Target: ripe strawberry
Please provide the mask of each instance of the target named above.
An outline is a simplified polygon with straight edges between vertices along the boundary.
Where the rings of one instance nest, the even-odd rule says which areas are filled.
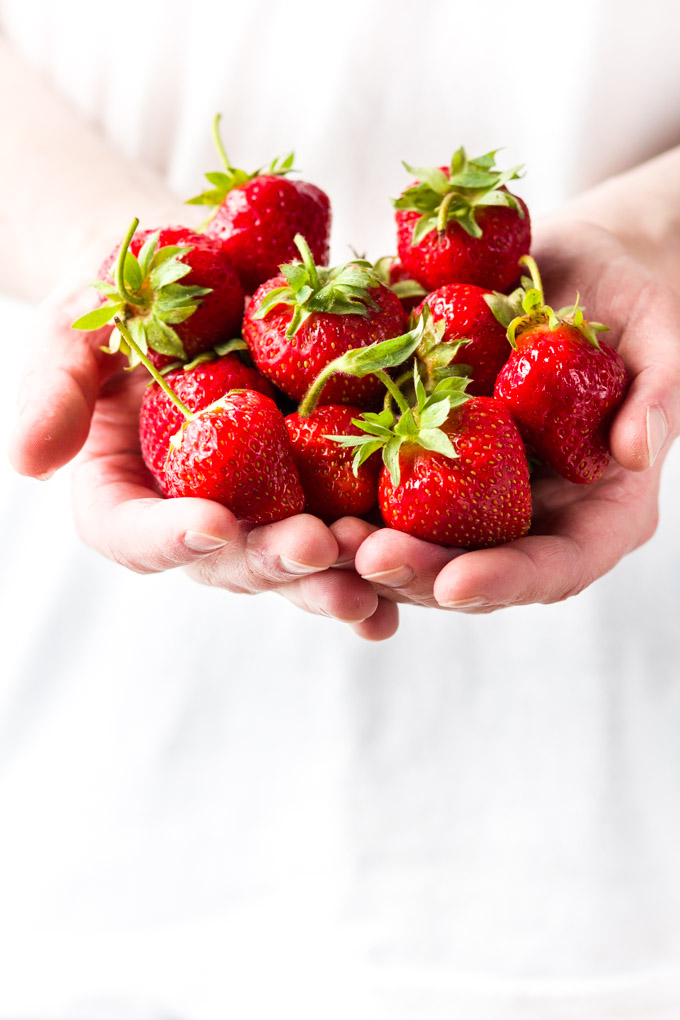
[[[329,523],[343,516],[359,516],[369,513],[377,504],[378,478],[381,466],[380,459],[375,455],[362,465],[355,476],[352,465],[353,456],[350,450],[341,447],[328,436],[340,434],[359,436],[363,433],[352,421],[362,414],[360,409],[346,405],[326,405],[317,407],[307,418],[296,412],[287,416],[285,420],[293,450],[295,461],[306,497],[305,509]]]
[[[378,415],[365,414],[360,424],[367,434],[359,439],[336,437],[342,446],[356,446],[355,467],[382,447],[384,463],[379,484],[379,505],[386,525],[434,543],[473,549],[515,540],[528,532],[531,520],[531,496],[528,465],[520,435],[505,405],[493,398],[469,396],[463,392],[466,380],[451,378],[440,381],[431,395],[427,395],[415,369],[416,406],[400,406],[401,416],[397,421],[389,409]]]
[[[441,340],[448,345],[464,339],[468,342],[459,346],[449,363],[471,366],[472,374],[467,390],[472,395],[492,396],[497,375],[510,354],[506,330],[496,318],[486,299],[493,296],[491,291],[473,285],[453,283],[445,285],[432,292],[416,310],[417,315],[421,314],[425,305],[429,306],[434,322],[443,322],[444,330]]]
[[[316,262],[326,265],[329,257],[330,203],[327,195],[313,184],[288,180],[286,175],[292,171],[293,153],[282,160],[276,160],[268,167],[248,174],[231,166],[219,136],[219,115],[214,122],[215,143],[224,165],[224,171],[205,175],[214,187],[190,200],[190,204],[203,204],[217,207],[205,227],[207,236],[221,240],[233,263],[247,293],[252,294],[258,286],[278,273],[280,265],[297,257],[294,238],[297,233],[305,235]]]
[[[402,333],[406,318],[397,296],[380,282],[369,264],[360,260],[331,270],[316,266],[304,239],[298,235],[295,241],[304,261],[282,266],[282,273],[259,287],[248,307],[243,321],[243,335],[259,370],[292,398],[301,399],[323,368],[349,350],[370,345]],[[348,403],[369,408],[383,392],[382,383],[375,377],[354,378],[339,373],[326,383],[322,396],[324,403]]]
[[[598,339],[597,334],[608,327],[586,321],[578,304],[555,312],[544,303],[541,281],[535,262],[527,257],[523,262],[530,268],[532,279],[522,299],[523,315],[516,316],[509,325],[508,336],[513,349],[496,382],[495,396],[506,404],[512,413],[526,442],[556,471],[571,482],[588,484],[600,477],[609,462],[608,429],[613,413],[623,400],[628,384],[628,375],[623,361],[615,349]]]
[[[99,328],[118,315],[127,326],[136,342],[157,367],[193,360],[197,355],[239,334],[244,304],[244,294],[239,280],[221,243],[179,226],[135,233],[138,223],[135,218],[123,243],[110,254],[100,269],[94,285],[104,297],[101,307],[77,320],[73,327],[86,330]],[[111,351],[121,342],[114,330]],[[137,364],[133,355],[130,364]]]
[[[205,356],[178,369],[166,373],[164,377],[172,390],[191,412],[197,412],[220,398],[231,389],[248,389],[258,391],[274,399],[275,392],[271,384],[254,369],[245,365],[234,352],[218,358]],[[184,420],[182,412],[158,383],[153,382],[145,389],[140,412],[140,440],[142,456],[147,466],[162,486],[165,463],[171,438],[180,428]]]
[[[518,177],[519,166],[503,172],[495,171],[494,152],[470,160],[462,147],[453,156],[450,167],[405,168],[419,179],[394,202],[396,210],[398,252],[406,272],[430,291],[449,283],[465,283],[502,291],[508,290],[519,280],[518,259],[530,250],[531,232],[528,210],[524,202],[506,189],[506,183]]]
[[[283,416],[271,399],[253,390],[232,390],[217,401],[188,419],[172,439],[165,469],[165,485],[167,496],[192,496],[215,500],[230,509],[239,520],[255,524],[274,522],[301,512],[305,501]]]
[[[254,390],[232,390],[195,414],[179,399],[139,347],[126,326],[116,317],[114,321],[125,342],[175,404],[185,420],[172,437],[162,480],[164,494],[173,497],[193,497],[211,499],[224,505],[241,521],[258,524],[273,522],[301,512],[304,505],[304,497],[283,417],[272,399]]]

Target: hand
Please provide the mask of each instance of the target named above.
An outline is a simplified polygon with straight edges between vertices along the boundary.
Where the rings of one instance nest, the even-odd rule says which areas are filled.
[[[541,228],[534,250],[543,277],[547,299],[555,308],[574,303],[577,289],[591,319],[611,326],[602,339],[618,347],[632,377],[631,387],[611,426],[610,444],[614,460],[597,483],[582,486],[566,482],[546,468],[533,480],[534,514],[530,535],[504,546],[469,552],[443,548],[385,528],[369,535],[354,558],[357,572],[374,584],[379,594],[401,601],[479,613],[510,605],[555,602],[576,594],[609,570],[626,554],[650,539],[656,527],[660,467],[671,440],[680,430],[680,295],[655,279],[612,233],[587,223],[557,219]]]
[[[37,353],[21,387],[19,418],[9,454],[18,472],[44,479],[77,456],[73,473],[73,500],[76,525],[83,540],[104,555],[140,574],[182,566],[198,581],[237,592],[253,593],[275,589],[304,610],[348,622],[359,635],[373,641],[387,638],[398,628],[398,607],[377,595],[374,588],[353,571],[354,553],[373,528],[364,522],[349,517],[328,527],[311,515],[300,515],[262,528],[240,524],[226,508],[207,499],[160,499],[140,454],[138,434],[139,407],[147,379],[141,368],[125,372],[123,358],[103,353],[100,348],[108,342],[109,327],[86,334],[70,329],[70,323],[94,304],[90,293],[81,281],[58,292],[39,309],[36,327]]]

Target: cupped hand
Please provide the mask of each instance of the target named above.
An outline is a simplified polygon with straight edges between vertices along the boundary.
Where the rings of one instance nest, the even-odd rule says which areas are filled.
[[[601,478],[591,485],[572,485],[545,468],[532,481],[534,512],[531,530],[528,536],[503,546],[468,552],[436,546],[386,528],[375,532],[366,539],[355,556],[356,571],[374,584],[380,596],[400,601],[480,613],[511,605],[555,602],[580,592],[653,535],[656,526],[661,465],[672,439],[680,430],[680,295],[654,278],[614,235],[601,228],[563,216],[541,225],[533,251],[542,273],[547,301],[556,308],[574,303],[577,290],[588,318],[611,327],[601,338],[619,349],[631,376],[631,386],[611,425],[610,446],[614,458]]]
[[[20,412],[9,455],[18,473],[44,479],[75,458],[73,473],[73,504],[77,529],[84,541],[104,555],[136,572],[147,573],[183,566],[196,580],[235,592],[249,593],[276,590],[306,611],[346,621],[363,637],[375,641],[391,636],[398,624],[398,610],[393,603],[380,597],[370,583],[360,578],[353,569],[354,553],[373,528],[368,523],[348,518],[329,527],[307,513],[259,528],[239,523],[227,508],[207,499],[161,499],[140,455],[138,417],[142,394],[148,381],[142,368],[126,372],[122,357],[103,353],[111,328],[84,333],[71,329],[70,323],[94,305],[91,293],[79,282],[52,296],[36,314],[34,343],[35,353],[20,392]]]

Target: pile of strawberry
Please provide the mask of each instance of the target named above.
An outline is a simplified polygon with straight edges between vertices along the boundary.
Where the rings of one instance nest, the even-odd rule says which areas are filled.
[[[607,327],[586,321],[578,305],[556,311],[545,304],[538,268],[529,255],[531,232],[528,208],[508,187],[521,168],[497,171],[493,152],[472,160],[460,148],[447,167],[407,168],[417,180],[395,201],[398,257],[328,268],[330,203],[316,186],[291,179],[292,155],[250,175],[232,167],[220,140],[216,118],[215,137],[224,170],[206,175],[212,188],[190,201],[214,207],[210,218],[199,233],[177,225],[140,233],[137,220],[99,271],[100,306],[73,325],[89,331],[115,321],[110,350],[126,353],[133,367],[142,361],[154,377],[143,397],[140,418],[141,455],[164,496],[199,496],[222,502],[242,521],[266,524],[307,510],[329,522],[346,515],[378,517],[388,526],[440,544],[480,549],[526,535],[531,523],[532,503],[527,451],[574,484],[595,482],[608,463],[607,429],[613,413],[625,395],[628,379],[621,357],[597,335]]]

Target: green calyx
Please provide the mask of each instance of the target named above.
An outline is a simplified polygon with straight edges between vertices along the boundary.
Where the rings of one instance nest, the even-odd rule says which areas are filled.
[[[609,327],[600,323],[587,321],[584,316],[585,307],[578,305],[579,297],[577,292],[575,304],[555,310],[545,303],[543,287],[537,264],[531,256],[526,255],[519,259],[520,265],[526,266],[530,273],[530,277],[522,277],[521,286],[509,295],[504,295],[496,292],[484,298],[499,323],[506,327],[509,342],[513,348],[517,348],[517,337],[528,330],[540,326],[547,326],[550,331],[554,331],[564,324],[574,327],[593,346],[599,350],[598,333],[608,331]]]
[[[418,179],[418,183],[407,189],[393,204],[397,210],[416,211],[421,214],[415,225],[412,243],[416,246],[434,228],[442,236],[450,222],[455,222],[471,237],[478,238],[483,235],[476,218],[477,209],[490,206],[503,206],[514,209],[522,218],[525,213],[517,198],[503,188],[507,183],[520,177],[521,164],[504,171],[495,170],[495,150],[474,159],[468,158],[465,149],[461,147],[454,154],[447,172],[436,166],[421,168],[403,164],[407,171]]]
[[[351,422],[366,435],[341,435],[328,437],[344,448],[354,448],[353,469],[355,476],[363,463],[376,451],[381,450],[384,463],[389,471],[393,486],[398,488],[401,478],[401,472],[399,455],[404,444],[416,445],[455,460],[458,454],[450,435],[442,429],[452,410],[471,398],[465,391],[468,379],[452,376],[441,380],[429,395],[425,390],[417,362],[413,364],[413,385],[416,403],[411,407],[398,400],[400,413],[399,417],[388,407],[378,414],[366,413]]]
[[[215,145],[225,170],[205,174],[206,178],[212,187],[187,201],[187,204],[217,206],[221,205],[229,192],[235,188],[243,185],[261,175],[285,176],[293,171],[294,153],[290,153],[284,157],[277,157],[267,166],[261,167],[251,173],[233,167],[226,153],[219,131],[220,114],[216,114],[213,123],[213,136]]]
[[[471,366],[461,363],[451,364],[461,348],[470,343],[470,339],[464,338],[444,342],[445,324],[444,319],[435,321],[432,316],[429,305],[425,304],[421,316],[423,320],[423,335],[415,353],[424,376],[423,383],[426,393],[431,394],[442,380],[453,377],[469,377],[472,371]]]
[[[295,310],[286,332],[288,338],[292,337],[311,314],[318,313],[341,315],[354,314],[366,317],[379,307],[369,291],[382,285],[370,263],[360,259],[338,267],[330,268],[315,265],[308,245],[302,235],[297,234],[294,240],[303,261],[280,266],[288,285],[275,288],[268,293],[253,318],[262,320],[278,305],[289,305]]]
[[[116,316],[126,325],[139,348],[146,354],[150,348],[158,353],[176,358],[182,362],[186,359],[186,353],[181,340],[173,326],[185,321],[194,313],[204,296],[211,292],[211,288],[182,285],[178,281],[191,272],[191,267],[180,260],[192,250],[192,246],[167,245],[158,249],[160,231],[156,231],[146,240],[137,257],[128,248],[139,223],[135,217],[121,246],[113,273],[114,284],[98,280],[91,285],[106,296],[106,301],[98,308],[77,319],[71,326],[76,329],[87,331],[98,329],[113,321]],[[106,351],[114,353],[121,349],[120,333],[115,332]],[[139,363],[139,358],[133,349],[129,348],[130,367]]]

